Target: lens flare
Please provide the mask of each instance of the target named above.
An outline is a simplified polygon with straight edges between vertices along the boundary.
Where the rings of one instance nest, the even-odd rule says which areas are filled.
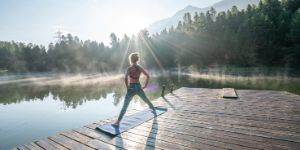
[[[148,92],[156,90],[160,87],[159,86],[157,83],[156,85],[152,85],[148,86],[145,88],[144,87],[144,92]]]

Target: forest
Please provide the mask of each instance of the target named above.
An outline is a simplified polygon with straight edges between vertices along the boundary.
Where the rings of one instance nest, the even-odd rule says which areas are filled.
[[[169,69],[181,66],[187,67],[192,66],[199,68],[203,67],[220,66],[255,67],[282,67],[299,68],[300,64],[300,0],[263,0],[257,5],[248,5],[246,9],[241,10],[235,6],[225,12],[218,12],[213,8],[204,13],[186,14],[176,27],[172,27],[150,36],[146,29],[142,30],[137,35],[118,37],[112,32],[110,36],[111,41],[109,46],[99,42],[87,40],[83,41],[76,36],[70,34],[62,35],[55,43],[51,43],[47,46],[9,41],[0,41],[0,71],[17,72],[112,72],[123,71],[128,64],[127,57],[130,52],[139,52],[142,58],[141,64],[150,69]]]

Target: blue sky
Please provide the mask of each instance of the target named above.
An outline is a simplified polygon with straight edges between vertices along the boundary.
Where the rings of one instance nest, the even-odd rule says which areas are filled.
[[[59,29],[65,33],[70,33],[77,36],[83,40],[95,40],[99,42],[103,41],[105,44],[109,44],[109,36],[111,32],[116,33],[118,37],[122,37],[125,33],[131,35],[146,27],[150,24],[158,20],[169,17],[179,10],[189,5],[200,7],[207,7],[221,0],[0,0],[0,41],[6,41],[31,42],[37,44],[42,44],[46,46],[51,42],[55,41],[54,37],[54,33]]]

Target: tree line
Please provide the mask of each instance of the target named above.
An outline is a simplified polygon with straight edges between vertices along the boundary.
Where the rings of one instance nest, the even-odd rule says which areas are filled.
[[[174,68],[180,66],[193,66],[197,67],[222,66],[238,66],[242,67],[255,66],[298,67],[300,67],[300,0],[261,0],[258,5],[250,5],[245,9],[239,10],[235,5],[228,11],[218,12],[213,8],[204,13],[186,14],[176,27],[172,27],[150,36],[147,30],[142,30],[136,35],[130,37],[125,35],[121,38],[117,37],[113,32],[110,36],[111,42],[109,46],[99,42],[87,40],[83,41],[77,37],[70,34],[64,35],[55,43],[50,43],[47,48],[40,45],[19,43],[17,42],[0,42],[0,70],[7,70],[11,72],[24,72],[28,71],[33,72],[91,72],[122,71],[128,64],[127,57],[129,53],[138,51],[142,58],[141,64],[151,69]]]

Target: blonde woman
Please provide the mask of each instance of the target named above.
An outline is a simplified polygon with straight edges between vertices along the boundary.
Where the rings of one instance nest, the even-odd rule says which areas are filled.
[[[144,93],[143,88],[146,88],[148,84],[149,80],[149,75],[146,70],[145,70],[139,65],[138,64],[139,58],[139,54],[137,53],[131,53],[129,56],[129,61],[130,65],[127,70],[125,76],[125,84],[127,89],[127,93],[125,97],[124,103],[120,113],[118,119],[113,125],[118,126],[120,125],[120,122],[124,115],[130,102],[134,95],[137,95],[141,97],[146,104],[152,109],[154,114],[156,114],[155,109],[153,105]],[[141,73],[143,73],[146,77],[146,81],[144,87],[142,87],[139,80]],[[128,78],[129,80],[129,86],[128,83]]]

